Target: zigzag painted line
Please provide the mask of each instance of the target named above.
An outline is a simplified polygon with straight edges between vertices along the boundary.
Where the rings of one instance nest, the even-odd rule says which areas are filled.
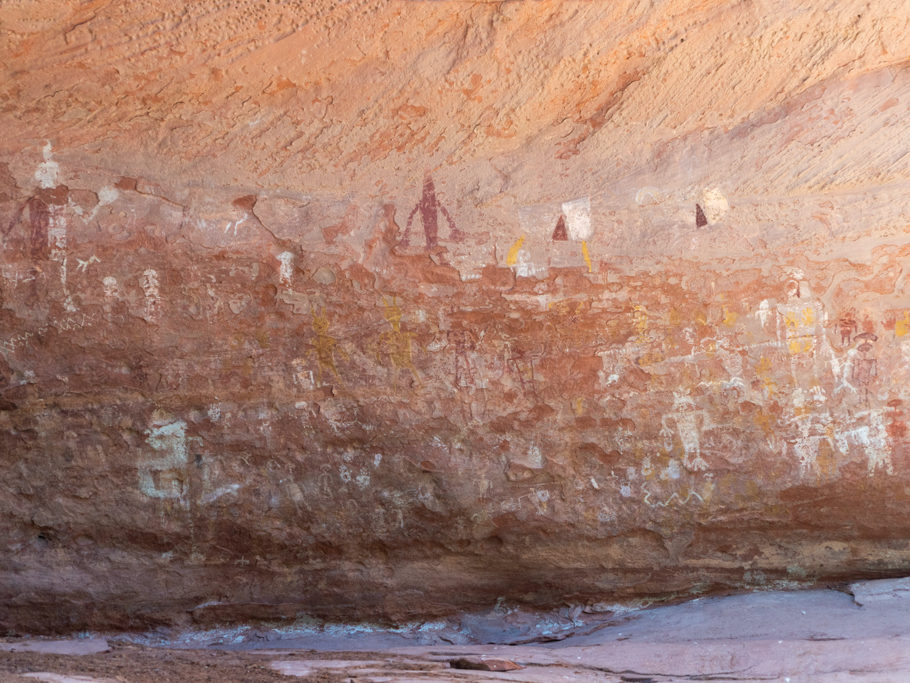
[[[699,501],[704,502],[704,499],[696,492],[690,489],[685,499],[683,499],[675,492],[665,501],[650,502],[651,492],[646,492],[644,499],[645,504],[651,507],[659,506],[662,507],[667,507],[672,502],[674,498],[682,505],[686,504],[693,496],[697,497]]]

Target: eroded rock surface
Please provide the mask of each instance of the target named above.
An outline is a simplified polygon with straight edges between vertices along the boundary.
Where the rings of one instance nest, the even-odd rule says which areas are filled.
[[[901,574],[910,566],[907,513],[910,328],[907,135],[909,10],[901,2],[842,2],[833,10],[795,9],[791,3],[516,3],[392,2],[53,4],[22,0],[2,4],[0,140],[0,626],[17,632],[284,617],[408,619],[511,600],[548,605]]]
[[[299,624],[272,629],[246,627],[177,633],[163,628],[145,638],[117,635],[100,650],[84,647],[82,640],[52,641],[13,639],[0,643],[10,653],[0,660],[4,680],[84,681],[197,679],[216,676],[224,680],[269,681],[288,676],[311,680],[357,680],[372,683],[434,681],[513,681],[541,683],[570,680],[667,682],[689,680],[758,681],[904,681],[909,670],[907,596],[893,590],[894,581],[865,581],[862,589],[879,598],[862,606],[840,591],[763,592],[697,600],[678,605],[600,615],[598,620],[586,624],[575,615],[522,612],[501,605],[480,616],[499,627],[491,640],[482,631],[438,622],[389,631],[361,624],[346,627]],[[516,619],[560,626],[562,637],[514,641]]]

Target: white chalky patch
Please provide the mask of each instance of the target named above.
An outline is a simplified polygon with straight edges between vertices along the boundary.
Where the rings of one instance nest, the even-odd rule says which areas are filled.
[[[569,238],[576,241],[588,241],[593,235],[593,230],[590,217],[590,199],[586,197],[562,203],[562,210],[566,218],[566,225]]]
[[[718,188],[710,188],[703,191],[702,196],[703,210],[706,218],[710,224],[720,221],[729,209],[729,204],[726,198]]]
[[[59,170],[59,164],[52,159],[52,145],[49,140],[43,148],[43,155],[44,161],[38,165],[34,174],[34,178],[38,183],[40,188],[47,189],[58,186]]]
[[[285,251],[278,255],[277,258],[280,262],[279,278],[281,284],[287,287],[291,286],[292,269],[293,253]]]
[[[118,284],[116,278],[108,276],[103,278],[102,282],[104,290],[104,296],[109,299],[118,296],[119,290]]]
[[[639,189],[636,194],[635,199],[636,203],[641,206],[644,205],[648,205],[657,204],[660,199],[660,192],[657,187],[647,186]]]
[[[139,488],[145,495],[153,498],[185,500],[186,486],[183,475],[188,460],[186,438],[186,423],[180,420],[150,428],[146,433],[147,444],[160,456],[156,458],[145,458],[139,465]]]

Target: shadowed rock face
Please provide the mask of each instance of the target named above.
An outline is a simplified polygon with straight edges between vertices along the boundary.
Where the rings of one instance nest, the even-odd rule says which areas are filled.
[[[0,627],[16,631],[58,630],[310,615],[333,619],[410,619],[512,600],[542,606],[902,574],[910,565],[908,413],[910,344],[908,131],[910,10],[902,2],[850,3],[817,13],[775,1],[733,4],[363,2],[135,4],[18,1],[3,3],[0,76],[0,321]]]

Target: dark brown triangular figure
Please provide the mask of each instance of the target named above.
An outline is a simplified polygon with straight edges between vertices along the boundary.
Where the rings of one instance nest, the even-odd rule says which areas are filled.
[[[568,241],[567,229],[564,215],[560,215],[552,236],[552,241]]]
[[[700,205],[696,204],[696,227],[702,227],[706,226],[708,222],[706,217]]]

